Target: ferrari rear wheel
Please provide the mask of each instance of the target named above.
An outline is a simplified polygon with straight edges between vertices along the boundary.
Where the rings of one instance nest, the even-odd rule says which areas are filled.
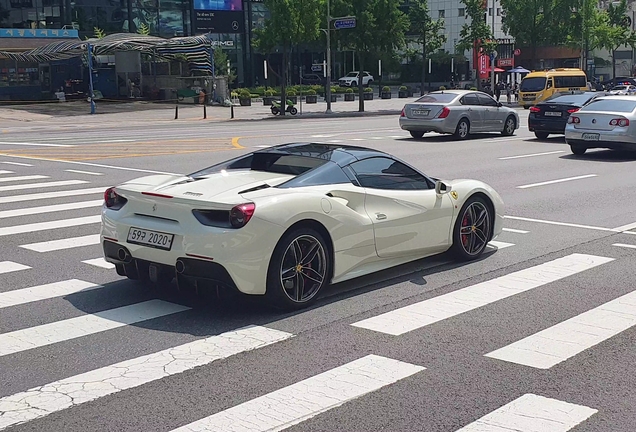
[[[328,284],[328,277],[331,265],[327,245],[321,234],[310,228],[298,228],[284,235],[273,252],[268,272],[266,295],[273,306],[282,309],[293,310],[307,307],[314,301],[322,287]]]
[[[464,205],[461,209],[453,231],[453,244],[452,249],[457,258],[461,260],[472,260],[477,258],[482,254],[490,240],[492,230],[493,216],[491,213],[490,207],[482,197],[471,197]]]

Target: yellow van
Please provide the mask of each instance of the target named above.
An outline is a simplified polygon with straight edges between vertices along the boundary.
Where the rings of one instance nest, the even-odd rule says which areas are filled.
[[[526,109],[535,104],[546,99],[557,92],[566,92],[574,90],[578,90],[583,91],[587,90],[587,78],[585,72],[580,69],[572,68],[559,68],[542,71],[534,71],[525,76],[522,80],[519,89],[519,104]]]

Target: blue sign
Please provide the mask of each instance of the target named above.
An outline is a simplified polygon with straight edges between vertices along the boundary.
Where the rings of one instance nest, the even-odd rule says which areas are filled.
[[[334,21],[334,27],[337,29],[344,29],[355,28],[356,26],[356,19],[354,18],[349,18],[345,19],[339,19]]]
[[[491,63],[494,61],[495,57],[495,55],[491,53],[490,55],[490,59]]]
[[[0,28],[0,38],[46,38],[69,39],[78,39],[79,37],[78,30],[70,29],[27,29],[5,28]]]

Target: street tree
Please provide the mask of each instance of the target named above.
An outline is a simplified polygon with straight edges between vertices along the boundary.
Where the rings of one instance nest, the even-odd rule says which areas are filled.
[[[616,78],[616,50],[622,46],[631,46],[633,49],[636,45],[636,34],[630,28],[629,18],[627,16],[627,0],[622,0],[617,4],[610,3],[607,9],[600,13],[600,18],[596,27],[591,30],[594,35],[594,39],[598,41],[598,47],[608,49],[612,56],[612,78]]]
[[[324,0],[265,0],[264,4],[271,16],[265,23],[264,28],[255,30],[254,46],[263,53],[269,54],[279,47],[282,51],[282,61],[281,110],[280,115],[285,115],[286,92],[287,76],[289,64],[289,53],[294,45],[305,42],[311,42],[318,38],[325,4]]]
[[[446,35],[443,32],[445,28],[445,24],[443,19],[439,19],[435,20],[431,18],[427,0],[412,0],[410,4],[409,14],[410,24],[410,33],[416,36],[416,42],[422,45],[422,52],[421,94],[424,94],[426,69],[426,60],[429,55],[443,46],[447,39]]]
[[[460,39],[456,45],[456,49],[459,54],[463,54],[472,48],[478,53],[485,55],[490,55],[496,51],[497,43],[494,39],[491,27],[485,22],[484,18],[488,4],[482,0],[461,0],[465,6],[465,14],[470,18],[470,22],[463,25],[460,34]]]
[[[409,27],[409,18],[400,10],[401,0],[332,0],[333,7],[331,13],[333,17],[344,16],[356,16],[356,28],[335,31],[335,38],[340,41],[341,45],[350,47],[357,53],[360,76],[358,81],[359,85],[359,111],[364,112],[364,96],[363,75],[365,68],[365,61],[370,57],[381,57],[393,52],[405,45],[405,34]]]

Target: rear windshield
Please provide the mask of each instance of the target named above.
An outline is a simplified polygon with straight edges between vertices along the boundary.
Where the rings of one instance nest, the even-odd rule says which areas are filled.
[[[457,94],[449,93],[430,93],[432,94],[427,94],[416,100],[416,102],[433,103],[447,103],[453,101],[457,96]]]
[[[627,100],[609,99],[604,99],[600,100],[596,100],[591,103],[582,109],[581,111],[598,111],[619,112],[623,112],[625,113],[634,111],[636,108],[636,101]]]
[[[581,105],[585,103],[593,97],[593,95],[580,94],[578,95],[562,95],[553,97],[546,100],[546,102],[552,103],[563,104],[568,104]]]
[[[546,77],[535,77],[533,78],[524,78],[521,83],[520,91],[525,92],[536,92],[540,91],[544,89],[546,85]]]
[[[299,175],[324,164],[329,160],[322,158],[310,157],[304,156],[274,153],[262,153],[258,152],[253,154],[235,159],[225,163],[215,165],[189,175],[194,178],[197,178],[209,175],[224,170],[236,170],[240,169],[294,175]]]

